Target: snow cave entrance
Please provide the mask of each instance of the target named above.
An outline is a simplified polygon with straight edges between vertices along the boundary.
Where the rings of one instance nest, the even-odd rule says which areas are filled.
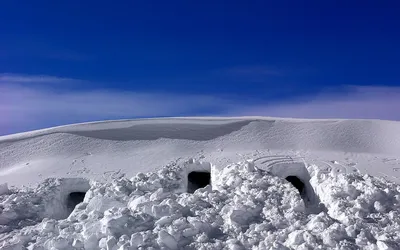
[[[50,190],[52,191],[47,194],[49,196],[45,204],[44,213],[44,217],[59,220],[68,218],[74,210],[77,205],[83,202],[86,194],[90,189],[91,187],[89,180],[82,178],[61,178],[59,179],[50,179],[49,191]]]
[[[189,193],[193,193],[198,189],[206,187],[206,186],[211,184],[211,174],[210,172],[202,171],[193,171],[188,174],[188,179],[187,192]]]
[[[321,203],[319,198],[316,194],[313,187],[310,182],[311,176],[307,169],[305,162],[285,162],[273,164],[269,167],[268,172],[276,176],[283,178],[290,183],[293,187],[297,189],[304,203],[306,211],[310,213],[318,213],[327,209]]]
[[[72,192],[68,195],[67,200],[67,209],[72,212],[76,206],[77,205],[85,200],[84,199],[86,192]]]
[[[303,199],[306,198],[305,185],[297,176],[290,175],[292,176],[287,176],[285,179],[289,182],[299,191],[300,195]]]

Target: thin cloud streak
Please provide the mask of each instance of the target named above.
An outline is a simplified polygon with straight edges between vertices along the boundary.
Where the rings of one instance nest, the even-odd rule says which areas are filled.
[[[269,105],[259,105],[246,108],[240,111],[236,110],[234,114],[245,115],[299,118],[322,119],[336,118],[345,119],[371,119],[394,120],[400,120],[400,87],[381,87],[359,86],[351,86],[343,91],[335,93],[324,93],[318,96],[311,97],[297,101],[284,101],[280,103],[276,103]]]
[[[58,77],[42,75],[34,75],[36,76],[29,75],[25,75],[11,74],[3,73],[5,74],[0,74],[0,84],[6,84],[17,83],[21,84],[28,83],[54,83],[69,82],[73,82],[82,81],[74,79]]]
[[[238,66],[227,68],[217,70],[213,73],[219,77],[226,80],[226,78],[233,80],[237,80],[244,81],[250,83],[265,83],[266,80],[271,79],[275,77],[280,77],[284,76],[284,71],[280,70],[275,67],[268,66],[264,65],[251,65],[249,66]]]
[[[228,69],[222,70],[225,72],[232,75],[237,76],[252,76],[250,77],[257,76],[279,76],[283,74],[282,71],[276,69],[268,66],[258,65],[254,66],[243,66],[233,67]]]

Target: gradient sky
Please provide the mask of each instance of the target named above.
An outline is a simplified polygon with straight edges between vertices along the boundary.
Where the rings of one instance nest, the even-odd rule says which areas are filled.
[[[19,1],[0,1],[0,135],[71,123],[107,119],[165,116],[241,115],[256,115],[313,118],[363,118],[400,120],[400,1],[176,1]]]

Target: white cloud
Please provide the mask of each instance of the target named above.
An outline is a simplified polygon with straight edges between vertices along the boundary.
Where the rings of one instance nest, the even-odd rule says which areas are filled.
[[[240,111],[236,110],[234,114],[247,115],[274,116],[282,117],[303,118],[332,118],[355,119],[375,119],[400,120],[400,87],[384,87],[352,86],[338,92],[326,92],[316,96],[312,96],[307,99],[303,98],[297,101],[293,101],[288,100],[268,105],[260,105],[248,107]]]
[[[36,88],[32,85],[6,84],[0,84],[0,111],[1,117],[0,122],[1,134],[9,133],[24,130],[71,123],[97,120],[142,117],[161,116],[176,116],[222,114],[227,112],[228,110],[235,109],[236,104],[228,100],[217,97],[205,95],[192,95],[161,93],[152,93],[117,91],[112,91],[103,89],[97,90],[85,90],[63,91],[46,88]]]
[[[10,78],[6,78],[1,74],[0,89],[0,134],[12,133],[27,130],[64,124],[97,120],[141,117],[170,116],[214,115],[287,117],[300,118],[355,118],[378,119],[400,120],[400,87],[351,87],[335,93],[331,92],[296,100],[283,100],[282,102],[244,103],[237,98],[195,94],[184,94],[141,92],[133,92],[116,90],[112,91],[104,89],[90,90],[70,90],[55,88],[53,84],[45,87],[27,83],[42,81],[48,83],[54,83],[63,78],[44,76],[22,76],[14,75]]]

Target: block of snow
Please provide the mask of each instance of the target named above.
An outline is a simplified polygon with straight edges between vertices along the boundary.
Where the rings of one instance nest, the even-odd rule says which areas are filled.
[[[8,186],[7,183],[2,183],[4,184],[0,184],[0,195],[8,194],[9,192]]]

